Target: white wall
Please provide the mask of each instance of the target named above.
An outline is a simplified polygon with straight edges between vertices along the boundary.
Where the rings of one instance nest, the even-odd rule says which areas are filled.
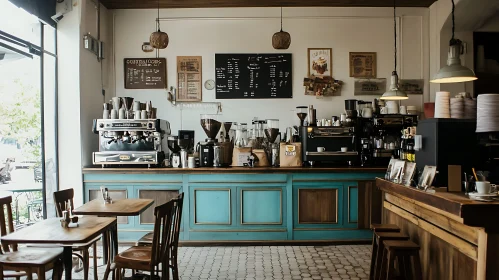
[[[73,11],[65,15],[58,25],[58,29],[59,101],[59,163],[60,189],[75,188],[75,203],[80,204],[83,200],[81,167],[92,164],[91,153],[98,149],[98,137],[91,133],[92,120],[102,116],[102,102],[107,99],[100,93],[103,86],[110,94],[114,95],[114,80],[110,83],[109,69],[112,68],[112,59],[104,59],[102,68],[95,55],[83,48],[83,35],[89,33],[97,39],[97,9],[91,0],[82,0],[74,3]],[[101,38],[106,46],[105,57],[112,58],[112,13],[101,5]]]
[[[292,40],[290,49],[282,52],[293,53],[293,98],[274,100],[216,100],[214,91],[203,90],[203,102],[220,101],[223,106],[223,121],[250,122],[253,117],[266,118],[279,118],[281,129],[298,122],[297,117],[290,111],[297,106],[313,104],[317,109],[319,118],[329,118],[333,115],[339,115],[344,109],[344,100],[353,98],[368,100],[373,100],[374,96],[353,96],[353,79],[349,77],[348,52],[360,51],[377,52],[377,71],[380,78],[389,78],[393,69],[393,8],[285,8],[284,13],[284,29],[291,34]],[[176,86],[176,56],[189,55],[201,55],[203,59],[203,80],[214,79],[214,53],[269,53],[278,52],[271,47],[271,38],[273,33],[279,30],[279,8],[232,8],[230,9],[189,9],[161,10],[161,17],[170,18],[162,23],[162,30],[169,34],[170,44],[166,50],[160,51],[160,56],[167,59],[168,86]],[[174,135],[178,129],[195,129],[197,141],[205,137],[199,124],[199,113],[215,113],[214,109],[184,109],[174,108],[167,102],[165,90],[125,90],[123,84],[123,59],[135,57],[153,57],[154,53],[146,54],[141,51],[141,43],[148,40],[150,33],[154,30],[156,14],[156,10],[115,10],[115,83],[117,96],[131,96],[141,101],[152,100],[153,106],[158,106],[158,117],[170,120]],[[422,79],[429,80],[429,14],[426,8],[401,8],[396,10],[400,16],[399,57],[399,74],[401,78]],[[333,48],[333,77],[345,83],[340,97],[317,98],[303,95],[303,79],[307,73],[307,50],[311,47]],[[410,100],[402,103],[406,105],[414,104],[421,109],[424,96],[411,96]],[[428,94],[429,87],[427,86],[424,94]],[[400,45],[401,36],[405,41]]]
[[[499,12],[496,13],[496,14],[487,21],[486,20],[485,24],[475,31],[482,32],[499,32]]]

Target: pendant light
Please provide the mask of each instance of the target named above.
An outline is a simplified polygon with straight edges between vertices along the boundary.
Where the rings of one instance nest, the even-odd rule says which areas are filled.
[[[289,33],[282,30],[282,8],[281,6],[281,29],[280,31],[275,33],[272,38],[272,44],[275,50],[276,49],[288,49],[290,45],[291,41],[291,37]]]
[[[156,19],[157,23],[158,30],[150,35],[150,44],[153,48],[160,49],[164,49],[168,46],[169,40],[168,34],[160,30],[160,22],[159,15],[160,5],[159,0],[158,1],[158,6],[157,13],[158,11],[157,20]]]
[[[394,17],[394,60],[395,58],[394,70],[392,73],[391,77],[391,81],[390,88],[382,95],[380,99],[385,100],[404,100],[408,99],[408,97],[406,93],[400,89],[399,89],[397,69],[397,36],[396,13],[396,0],[394,0],[394,11],[393,9]]]
[[[447,65],[441,68],[438,72],[430,82],[435,83],[451,83],[466,82],[470,81],[477,80],[477,78],[473,70],[469,68],[462,65],[461,64],[460,56],[462,48],[462,42],[458,39],[454,39],[455,27],[455,5],[454,0],[452,0],[452,37],[449,44],[450,45],[448,55]]]

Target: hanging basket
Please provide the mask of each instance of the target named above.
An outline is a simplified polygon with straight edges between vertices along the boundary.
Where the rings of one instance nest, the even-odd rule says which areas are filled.
[[[274,49],[288,49],[290,45],[291,41],[291,37],[289,33],[281,30],[280,32],[277,32],[273,35],[272,40],[272,44]]]
[[[153,32],[150,36],[150,45],[155,48],[158,49],[164,49],[168,46],[169,40],[168,34],[159,30],[157,32]]]

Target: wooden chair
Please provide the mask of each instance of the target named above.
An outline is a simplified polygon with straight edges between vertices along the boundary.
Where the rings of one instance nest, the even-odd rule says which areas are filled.
[[[173,239],[171,243],[170,249],[170,253],[169,266],[172,271],[173,277],[175,279],[179,279],[178,268],[178,258],[177,260],[178,252],[178,246],[180,230],[183,205],[184,193],[181,193],[174,201],[178,204],[175,211],[173,221],[173,232],[172,237]],[[137,242],[137,246],[151,246],[153,238],[153,232],[147,234],[143,237]]]
[[[399,232],[374,232],[373,248],[372,253],[372,257],[370,273],[369,278],[371,280],[378,279],[381,272],[381,267],[383,259],[384,245],[384,241],[389,240],[409,240],[409,236]]]
[[[180,222],[181,210],[183,199],[183,193],[176,199],[174,199],[162,205],[155,207],[154,211],[155,221],[152,242],[151,246],[134,246],[121,253],[115,257],[114,263],[117,270],[116,276],[116,280],[121,280],[124,274],[124,269],[128,269],[144,271],[149,271],[152,279],[157,276],[156,273],[161,270],[161,279],[169,279],[169,269],[172,268],[173,272],[173,278],[178,280],[178,269],[173,269],[169,261],[175,262],[176,268],[176,256],[172,257],[174,252],[176,255],[178,240],[177,233],[180,229]]]
[[[94,275],[94,279],[98,279],[97,252],[97,241],[101,239],[99,237],[86,244],[77,244],[73,246],[73,255],[77,256],[81,260],[83,264],[84,276],[84,280],[88,280],[89,268],[89,248],[92,247],[93,255]],[[74,189],[65,189],[67,190],[56,191],[53,195],[56,208],[56,213],[57,217],[62,217],[62,212],[68,209],[74,210],[74,205],[73,201],[74,195]]]
[[[33,279],[31,274],[36,273],[39,280],[45,280],[45,275],[46,271],[53,270],[53,279],[60,280],[62,276],[63,264],[61,259],[63,250],[60,248],[21,248],[18,250],[17,245],[9,245],[2,243],[0,253],[0,279],[9,278],[15,278],[18,280],[24,276],[29,280]],[[12,196],[0,198],[0,221],[1,237],[14,231],[11,206],[12,200]]]

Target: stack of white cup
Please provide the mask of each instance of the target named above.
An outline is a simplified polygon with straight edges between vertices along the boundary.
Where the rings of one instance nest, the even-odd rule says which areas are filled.
[[[437,118],[450,118],[450,92],[446,92],[442,91],[440,92],[436,92],[435,105],[435,112],[434,117]]]
[[[477,117],[477,100],[475,99],[464,98],[464,118],[467,119],[476,119]]]
[[[499,94],[481,94],[478,96],[477,113],[477,127],[476,132],[499,132]]]
[[[462,119],[464,118],[464,98],[451,98],[450,101],[450,108],[451,118]]]
[[[387,113],[390,114],[397,114],[399,113],[399,109],[398,102],[396,101],[386,101]]]

